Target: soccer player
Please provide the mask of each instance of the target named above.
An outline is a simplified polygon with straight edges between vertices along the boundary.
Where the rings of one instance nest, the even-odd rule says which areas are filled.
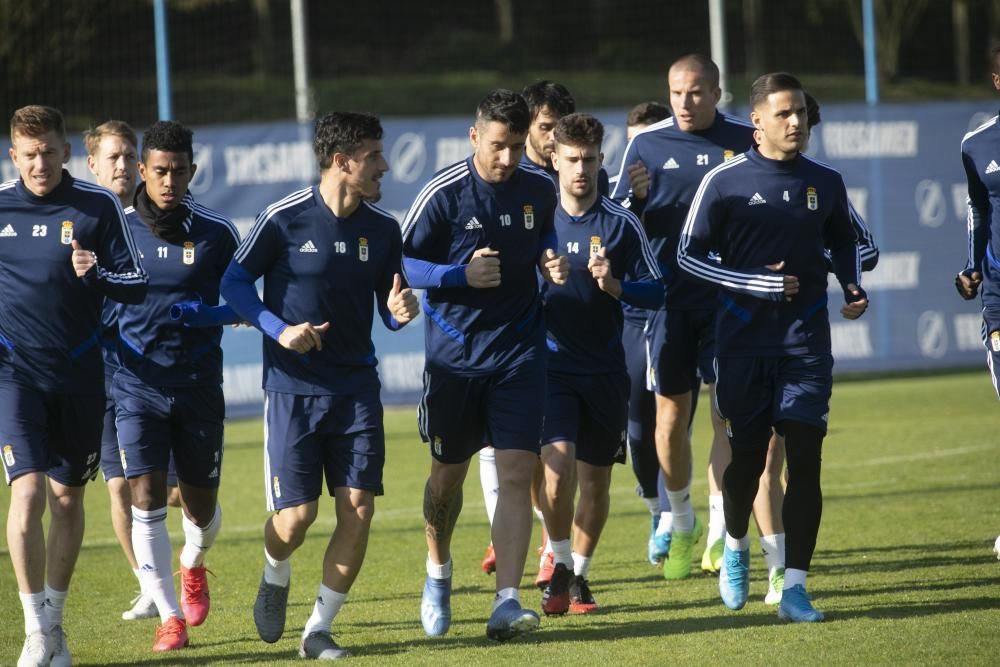
[[[131,607],[121,615],[124,620],[151,618],[158,616],[155,604],[150,596],[144,592],[131,541],[131,493],[121,465],[111,388],[113,376],[118,367],[117,347],[118,329],[115,319],[116,303],[105,299],[103,316],[105,327],[103,338],[106,400],[101,452],[101,469],[109,492],[112,526],[124,554],[140,586],[140,594],[132,600]],[[84,133],[88,167],[99,185],[106,187],[117,195],[123,208],[131,207],[138,182],[138,141],[134,130],[124,121],[110,120]],[[171,461],[168,482],[172,496],[176,497],[176,479]]]
[[[364,113],[332,112],[317,120],[313,145],[320,171],[320,184],[293,193],[263,210],[233,259],[223,283],[223,296],[238,314],[263,332],[265,408],[265,479],[268,510],[275,512],[264,524],[264,568],[254,608],[254,620],[261,640],[276,643],[284,631],[291,573],[290,558],[317,517],[324,476],[335,506],[337,523],[324,556],[321,581],[315,604],[302,632],[299,657],[326,660],[349,655],[332,639],[331,627],[363,565],[376,495],[381,495],[385,447],[382,404],[371,331],[376,297],[381,318],[390,330],[397,330],[418,315],[418,302],[409,288],[401,288],[401,233],[395,218],[372,203],[380,198],[380,179],[389,169],[382,151],[383,130],[377,117]],[[264,279],[263,302],[253,284],[262,275]]]
[[[961,144],[962,161],[967,177],[968,201],[968,256],[966,266],[956,275],[955,284],[959,294],[965,300],[973,300],[981,288],[981,297],[983,308],[983,338],[986,349],[986,362],[991,375],[994,388],[1000,398],[1000,205],[1000,171],[997,167],[997,150],[1000,145],[1000,125],[995,116],[965,135]],[[992,68],[991,78],[995,90],[1000,92],[1000,47],[994,47],[989,55]],[[1000,536],[993,547],[1000,559]]]
[[[531,119],[525,149],[521,161],[526,166],[535,167],[544,171],[551,177],[558,192],[559,178],[552,162],[552,155],[555,146],[554,129],[560,118],[575,111],[576,105],[574,98],[565,86],[549,80],[542,80],[524,87],[521,93],[528,105]],[[543,468],[540,461],[536,466],[531,489],[534,512],[542,524],[543,543],[541,547],[539,571],[535,581],[536,586],[543,588],[548,584],[553,568],[552,554],[539,503],[540,488],[543,483]],[[492,447],[485,447],[479,452],[480,476],[488,516],[492,526],[499,489],[499,483],[496,468],[495,453]],[[480,566],[489,574],[495,570],[496,556],[491,542]],[[601,165],[597,181],[600,194],[605,195],[609,193],[608,174]]]
[[[119,330],[119,367],[112,384],[122,465],[132,496],[132,544],[144,590],[154,601],[162,624],[155,630],[154,652],[177,650],[188,644],[187,625],[200,626],[209,614],[210,602],[204,558],[219,532],[222,518],[217,499],[222,462],[225,407],[222,386],[221,326],[190,328],[170,319],[170,308],[178,301],[197,300],[211,306],[219,303],[219,283],[239,241],[236,229],[228,219],[196,203],[187,190],[198,166],[193,162],[192,131],[175,121],[159,121],[144,132],[139,170],[145,182],[136,189],[134,208],[128,210],[128,220],[135,243],[146,260],[151,293],[142,304],[119,306],[116,313]],[[185,542],[179,556],[182,594],[179,605],[172,578],[172,551],[165,520],[167,513],[167,469],[173,452],[182,502]]]
[[[695,397],[703,379],[710,385],[715,381],[712,367],[715,289],[677,272],[675,247],[683,221],[704,173],[753,145],[753,127],[715,109],[721,97],[718,67],[707,57],[695,54],[681,57],[670,66],[667,79],[673,116],[638,133],[627,147],[613,196],[642,217],[651,243],[658,255],[667,285],[666,306],[652,313],[648,320],[650,384],[656,395],[656,448],[666,483],[666,499],[649,551],[650,560],[662,560],[666,579],[682,579],[690,574],[693,548],[704,530],[694,513],[690,498],[692,459],[690,432]],[[721,493],[712,487],[718,474],[717,460],[726,447],[724,426],[712,410],[713,440],[710,468],[710,514],[708,548],[703,558],[714,572],[721,557],[724,522]]]
[[[677,252],[678,267],[692,276],[723,287],[716,324],[717,404],[729,431],[733,459],[725,470],[723,487],[727,534],[719,583],[722,600],[731,610],[744,607],[749,591],[749,543],[747,529],[758,482],[765,465],[772,428],[784,436],[789,473],[782,519],[786,530],[786,569],[778,617],[795,622],[816,622],[824,618],[812,605],[805,586],[820,524],[822,497],[820,485],[821,449],[827,426],[833,367],[827,306],[827,267],[823,249],[828,249],[846,301],[840,312],[848,320],[862,316],[869,302],[860,285],[860,261],[843,181],[838,172],[799,153],[808,139],[806,104],[801,85],[791,74],[776,73],[761,76],[751,85],[751,119],[758,132],[759,146],[713,169],[701,182],[684,226]],[[720,262],[708,256],[710,252],[719,253]]]
[[[423,396],[418,413],[420,435],[431,446],[432,462],[423,502],[429,558],[420,614],[424,629],[431,636],[446,633],[451,621],[450,597],[452,577],[451,536],[462,506],[462,486],[472,457],[486,444],[494,446],[500,489],[492,530],[496,555],[497,594],[485,633],[493,640],[503,641],[537,629],[538,614],[520,606],[518,590],[531,533],[531,481],[538,457],[545,396],[546,348],[537,274],[558,285],[566,281],[567,260],[556,253],[553,221],[557,195],[548,174],[520,162],[531,119],[526,101],[516,93],[498,88],[481,100],[469,135],[475,154],[439,172],[419,193],[404,222],[404,265],[411,286],[425,289],[426,353]]]
[[[63,611],[84,531],[84,492],[86,483],[95,477],[99,464],[104,398],[100,338],[102,302],[106,296],[121,302],[139,302],[146,296],[147,282],[117,197],[107,189],[75,179],[61,167],[70,156],[62,114],[54,108],[34,105],[17,109],[10,120],[11,157],[20,177],[0,186],[0,317],[0,450],[11,497],[5,533],[24,614],[25,641],[18,662],[19,667],[72,664],[63,626]],[[42,522],[47,500],[51,511],[47,543]]]
[[[646,324],[649,314],[647,310],[632,307],[623,301],[624,321],[622,336],[630,385],[627,437],[632,467],[638,483],[636,490],[651,514],[651,524],[647,547],[647,559],[655,566],[664,558],[667,549],[658,547],[655,537],[661,514],[659,498],[665,490],[654,438],[656,418],[655,394],[648,387]],[[632,108],[626,118],[626,137],[629,142],[642,130],[671,116],[669,107],[653,101],[638,104]],[[642,188],[640,180],[648,181],[648,174],[641,162],[630,167],[630,181],[634,189]],[[612,187],[619,180],[616,174],[612,179]]]
[[[663,301],[664,291],[656,260],[637,217],[597,191],[604,128],[595,117],[575,112],[559,119],[554,132],[556,145],[551,157],[560,181],[559,203],[555,216],[556,236],[569,261],[569,275],[565,287],[542,287],[549,353],[547,393],[541,452],[545,482],[541,502],[554,559],[553,573],[543,593],[542,608],[546,614],[589,613],[598,609],[587,580],[592,557],[608,516],[612,464],[624,463],[629,391],[622,341],[623,303],[640,308],[657,308]],[[574,497],[578,481],[579,497],[574,515]]]

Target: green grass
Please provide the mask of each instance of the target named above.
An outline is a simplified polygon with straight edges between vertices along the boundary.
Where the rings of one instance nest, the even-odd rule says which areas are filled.
[[[354,664],[629,664],[801,664],[995,664],[1000,650],[1000,566],[990,549],[1000,529],[1000,423],[997,400],[983,371],[939,376],[842,382],[836,386],[824,459],[825,514],[809,586],[818,607],[827,613],[827,622],[813,626],[785,626],[762,601],[766,589],[764,561],[753,548],[751,601],[742,612],[728,612],[719,601],[716,579],[701,575],[668,584],[644,559],[648,513],[634,496],[632,471],[623,465],[614,471],[612,514],[590,574],[602,613],[593,616],[543,619],[541,630],[529,639],[498,647],[483,637],[493,583],[477,566],[489,536],[474,464],[467,484],[465,509],[456,534],[454,623],[447,637],[425,638],[417,618],[425,552],[420,507],[429,454],[417,442],[414,409],[387,412],[388,458],[385,496],[378,499],[367,562],[335,626],[338,641],[355,652]],[[150,652],[154,621],[124,622],[118,618],[136,588],[109,526],[107,496],[100,481],[90,486],[87,500],[88,530],[67,607],[66,625],[76,663],[109,665],[300,664],[294,650],[318,584],[320,559],[333,525],[332,503],[324,499],[320,517],[293,561],[293,583],[286,636],[273,646],[258,641],[250,614],[261,570],[263,506],[260,421],[230,423],[221,497],[225,515],[222,531],[208,559],[214,607],[206,625],[191,630],[191,649],[158,657]],[[0,567],[0,664],[13,664],[22,640],[21,616],[12,570]],[[703,471],[709,431],[704,409],[696,426],[696,468]],[[531,586],[536,561],[531,557],[521,593],[526,604],[538,609],[539,595]],[[696,508],[704,517],[706,484],[700,471],[693,486]],[[169,520],[176,553],[181,537],[179,516],[173,509]],[[10,493],[0,493],[0,515],[5,516]]]

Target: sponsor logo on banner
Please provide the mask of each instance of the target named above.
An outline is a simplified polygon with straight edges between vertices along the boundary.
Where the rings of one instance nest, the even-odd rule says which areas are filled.
[[[198,195],[203,194],[211,189],[214,178],[213,159],[213,146],[210,144],[200,144],[196,142],[193,145],[193,158],[192,162],[198,167],[191,179],[189,186],[189,191],[194,195]]]
[[[919,350],[925,357],[934,358],[941,358],[947,353],[949,341],[947,328],[945,322],[944,314],[938,311],[924,311],[917,320],[917,339]]]
[[[458,137],[444,137],[437,139],[435,146],[436,155],[435,166],[435,171],[460,161],[469,156],[472,152],[471,145],[467,136],[462,136]]]
[[[71,245],[73,238],[74,222],[69,220],[64,220],[61,225],[61,231],[60,242],[64,245]]]
[[[864,321],[850,321],[848,322],[836,322],[830,324],[832,353],[835,359],[862,359],[874,356],[874,348],[872,344],[869,323]]]
[[[408,184],[416,182],[422,175],[427,162],[427,152],[424,134],[406,132],[399,136],[394,143],[390,152],[391,175],[395,181]]]
[[[944,190],[940,182],[930,179],[924,179],[918,183],[915,190],[914,199],[919,223],[923,226],[935,228],[940,226],[945,222],[947,215],[947,204],[944,194]]]
[[[876,157],[916,157],[918,149],[918,123],[914,121],[884,121],[868,122],[864,121],[842,122],[829,121],[823,123],[821,127],[822,140],[827,157],[838,159],[862,159]]]
[[[267,142],[245,145],[228,145],[223,150],[225,169],[225,185],[230,186],[286,183],[307,183],[315,180],[318,170],[311,141],[296,141],[294,142]],[[199,162],[199,174],[203,167]]]
[[[185,265],[193,265],[195,260],[195,244],[189,240],[183,243],[183,255],[182,260]]]
[[[966,352],[981,351],[983,346],[983,322],[982,313],[963,313],[953,316],[953,330],[955,338],[955,345],[958,350]]]

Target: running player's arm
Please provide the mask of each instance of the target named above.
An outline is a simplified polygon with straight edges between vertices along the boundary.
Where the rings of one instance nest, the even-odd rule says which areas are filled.
[[[610,197],[640,217],[644,210],[648,194],[649,176],[641,157],[634,136],[627,146]]]
[[[873,270],[877,264],[880,255],[879,250],[872,234],[864,220],[848,198],[848,203],[850,218],[858,240],[857,243],[861,264],[861,271],[866,272]]]
[[[977,171],[973,158],[969,155],[963,141],[962,150],[962,160],[967,179],[967,217],[968,253],[967,262],[962,274],[967,276],[974,272],[981,273],[982,262],[985,256],[988,238],[989,206],[989,194]]]
[[[447,215],[444,204],[436,194],[431,192],[430,182],[419,194],[407,214],[402,225],[403,245],[403,255],[402,266],[407,284],[412,288],[422,289],[435,288],[460,288],[469,286],[466,275],[466,264],[452,264],[440,261],[447,253]]]
[[[842,180],[837,173],[834,180],[837,190],[832,208],[823,228],[825,247],[830,249],[834,272],[844,291],[845,302],[850,303],[867,297],[861,289],[861,264],[858,238],[851,217],[845,188]]]
[[[135,304],[142,303],[145,299],[148,287],[148,278],[141,265],[138,253],[118,198],[110,192],[102,189],[102,194],[106,194],[106,205],[98,221],[97,238],[97,249],[85,249],[74,238],[72,255],[74,266],[79,266],[78,259],[81,253],[89,255],[92,262],[81,277],[84,282],[112,300],[120,303]]]
[[[390,253],[376,295],[376,301],[380,315],[386,327],[394,332],[415,318],[419,311],[418,301],[409,286],[405,285],[401,277],[402,269],[402,243],[399,227],[392,230]]]
[[[242,324],[244,320],[227,304],[213,306],[204,304],[200,300],[181,302],[172,305],[169,312],[172,321],[180,321],[184,326],[196,328]],[[203,208],[199,207],[206,216],[219,224],[219,243],[213,249],[214,263],[220,282],[240,242],[238,231],[231,221]],[[186,198],[190,205],[194,204],[193,199]]]
[[[569,276],[569,263],[566,257],[558,254],[558,240],[555,228],[555,209],[558,203],[554,187],[551,193],[551,202],[546,202],[541,209],[544,211],[539,241],[537,265],[543,279],[548,282],[555,285],[564,285]]]
[[[652,310],[662,307],[665,300],[665,291],[661,273],[640,221],[633,215],[629,215],[624,222],[622,240],[626,256],[625,278],[622,282],[620,300],[635,307]]]
[[[695,278],[718,285],[730,291],[769,301],[781,301],[786,299],[786,290],[792,290],[790,285],[793,280],[797,292],[797,279],[779,273],[765,265],[754,272],[727,267],[709,258],[709,251],[718,245],[712,241],[721,236],[720,232],[729,214],[725,209],[724,199],[713,181],[714,170],[706,175],[698,189],[683,227],[677,250],[678,267]]]
[[[851,220],[850,207],[843,181],[839,174],[833,173],[836,190],[834,205],[823,227],[824,243],[830,250],[834,271],[843,290],[845,304],[841,309],[841,314],[847,319],[857,319],[866,311],[868,304],[868,297],[861,285],[861,261],[859,251],[859,242],[854,225]]]
[[[220,285],[220,294],[240,318],[262,331],[266,335],[277,341],[282,333],[290,325],[264,306],[257,291],[254,283],[274,263],[279,242],[276,224],[262,212],[248,235],[237,249],[222,278]]]

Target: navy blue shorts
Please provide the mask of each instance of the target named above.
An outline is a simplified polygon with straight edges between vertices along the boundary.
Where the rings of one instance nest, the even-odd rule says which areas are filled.
[[[533,360],[509,370],[481,376],[462,376],[439,370],[424,370],[424,393],[418,408],[418,430],[423,441],[430,444],[432,456],[442,463],[463,463],[487,444],[497,449],[513,449],[539,452],[546,393],[546,362]]]
[[[629,437],[635,440],[641,440],[646,436],[652,438],[655,427],[655,402],[649,387],[649,366],[646,327],[638,326],[626,320],[623,327],[622,338],[630,387],[628,406],[628,429]]]
[[[8,485],[16,478],[31,472],[44,472],[52,479],[65,486],[82,486],[96,477],[99,465],[103,395],[72,395],[44,391],[8,380],[0,381],[0,449]]]
[[[105,480],[125,476],[122,461],[121,451],[119,448],[117,428],[115,422],[115,406],[112,397],[112,388],[113,374],[105,374],[105,388],[106,396],[101,445],[101,469]],[[167,474],[167,487],[177,487],[177,476],[172,452],[171,451]]]
[[[651,313],[648,326],[651,388],[662,397],[683,394],[699,388],[701,381],[711,384],[716,380],[713,365],[716,310],[712,308],[695,310],[658,310]]]
[[[316,500],[321,496],[324,473],[330,495],[339,487],[369,490],[380,496],[383,492],[383,470],[385,458],[385,443],[382,406],[378,390],[356,395],[299,395],[266,391],[265,408],[265,490],[267,509],[271,511],[302,505]]]
[[[828,354],[775,357],[735,357],[718,359],[718,378],[715,388],[715,399],[720,414],[725,420],[731,441],[742,442],[762,439],[765,444],[770,436],[771,427],[783,421],[793,421],[810,424],[826,432],[832,388],[833,357]]]
[[[176,465],[177,477],[186,484],[207,488],[217,488],[220,480],[223,452],[225,405],[222,387],[218,385],[179,387],[151,387],[120,371],[115,376],[112,387],[121,460],[125,476],[130,479],[154,471],[168,471],[172,454]]]
[[[542,439],[542,445],[563,441],[575,443],[576,459],[595,466],[609,466],[627,461],[625,452],[629,387],[627,374],[610,374],[586,376],[565,375],[549,372],[547,397]]]

